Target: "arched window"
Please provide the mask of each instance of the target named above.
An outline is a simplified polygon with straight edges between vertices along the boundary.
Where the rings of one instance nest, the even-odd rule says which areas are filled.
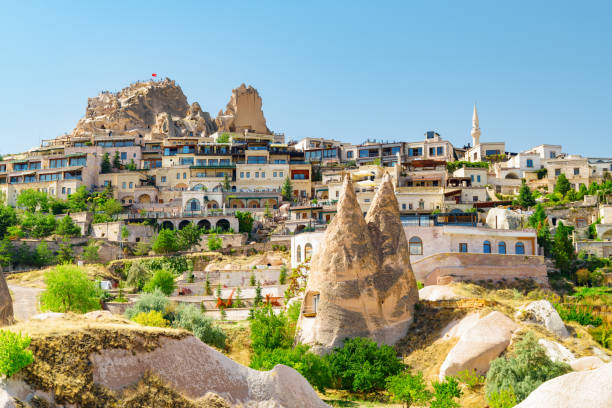
[[[309,243],[307,243],[304,248],[304,259],[307,260],[311,258],[312,254],[312,245]]]
[[[423,247],[422,240],[418,237],[414,237],[410,238],[409,243],[410,255],[422,255],[423,253]]]
[[[506,254],[506,246],[505,242],[501,241],[503,242],[499,242],[498,247],[498,253],[501,254]]]
[[[491,254],[491,245],[490,241],[487,240],[483,242],[483,253]]]
[[[194,198],[192,199],[190,199],[187,203],[187,210],[190,211],[199,211],[200,209],[200,201]]]
[[[517,242],[515,245],[515,253],[520,255],[524,255],[525,253],[525,248],[523,243],[521,242]]]
[[[424,209],[425,205],[424,201],[425,200],[421,199],[419,201],[418,207],[419,205],[419,209]]]
[[[297,247],[297,251],[296,255],[297,261],[299,264],[301,261],[301,247],[299,244]]]

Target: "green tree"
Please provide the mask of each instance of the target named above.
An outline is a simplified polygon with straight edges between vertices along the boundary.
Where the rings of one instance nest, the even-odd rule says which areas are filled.
[[[32,212],[27,212],[23,214],[22,213],[21,222],[22,229],[31,237],[38,238],[43,238],[49,236],[55,231],[57,224],[55,217],[51,214],[45,214],[41,212],[30,213]]]
[[[562,173],[557,177],[557,181],[555,185],[554,190],[555,193],[559,193],[563,196],[565,196],[567,192],[571,189],[571,186],[565,174]]]
[[[427,390],[427,387],[423,377],[423,373],[419,372],[413,376],[409,371],[404,371],[397,375],[389,377],[386,380],[387,389],[391,395],[391,400],[395,402],[400,402],[406,404],[406,408],[413,406],[424,406],[431,400],[432,396],[431,392]]]
[[[0,239],[4,238],[8,228],[18,223],[17,215],[15,209],[9,206],[4,205],[0,205]]]
[[[50,251],[46,242],[42,241],[36,246],[35,255],[35,261],[36,265],[40,266],[44,266],[52,264],[54,260],[54,257],[52,251]]]
[[[152,246],[153,251],[159,254],[162,254],[175,252],[179,249],[177,240],[176,235],[174,231],[169,229],[162,229],[159,233],[154,242]]]
[[[174,275],[170,272],[164,269],[155,271],[152,277],[144,286],[144,292],[151,293],[158,289],[167,296],[171,295],[174,290],[176,286],[174,279]]]
[[[289,176],[287,176],[282,186],[281,193],[284,201],[291,201],[293,197],[293,187],[290,179]]]
[[[129,164],[126,166],[128,171],[134,171],[138,168],[137,167],[133,159],[131,159]]]
[[[49,209],[49,198],[46,193],[42,192],[32,189],[26,189],[21,191],[17,198],[17,206],[26,210],[30,212],[35,212],[39,207],[42,212],[47,212]]]
[[[12,258],[12,254],[13,246],[10,240],[5,236],[0,242],[0,266],[5,267],[9,266],[13,262]]]
[[[25,234],[24,233],[20,225],[14,225],[7,228],[6,235],[9,239],[14,240],[18,239],[23,238]]]
[[[216,142],[219,143],[229,143],[230,141],[230,134],[228,133],[222,133],[222,134],[218,136]]]
[[[57,312],[68,312],[85,313],[92,310],[96,310],[100,309],[100,299],[101,291],[96,283],[88,279],[86,272],[83,269],[73,265],[61,265],[52,269],[45,273],[45,282],[47,289],[41,295],[40,299],[43,310]]]
[[[336,348],[326,357],[330,366],[333,381],[336,388],[350,390],[358,392],[367,392],[384,389],[386,379],[401,372],[404,366],[397,357],[394,349],[387,345],[378,346],[373,340],[358,337],[350,339],[346,339],[343,347]]]
[[[262,288],[260,282],[258,281],[255,289],[254,306],[260,306],[263,301],[262,290]]]
[[[555,266],[563,272],[569,272],[570,263],[576,256],[570,235],[573,228],[563,226],[565,225],[560,221],[557,226],[553,241],[552,248],[553,256],[555,260]]]
[[[27,335],[23,335],[20,333],[15,333],[11,331],[4,330],[0,330],[0,374],[10,377],[18,372],[30,364],[34,361],[32,351],[28,350],[31,340]]]
[[[453,377],[446,377],[444,381],[440,382],[433,382],[432,385],[434,389],[434,399],[431,401],[430,408],[460,408],[460,405],[455,400],[455,398],[459,398],[462,394],[458,381]]]
[[[251,321],[250,325],[251,331],[251,346],[255,354],[259,353],[266,350],[273,350],[277,348],[287,348],[292,347],[293,339],[290,335],[289,324],[286,314],[282,312],[276,315],[270,306],[266,306],[261,308],[256,309],[254,313],[254,317]]]
[[[122,164],[119,156],[119,152],[117,151],[115,151],[112,163],[114,169],[120,169]]]
[[[87,261],[91,262],[95,262],[99,260],[100,259],[99,254],[99,247],[96,240],[90,239],[87,244],[83,249],[82,258]]]
[[[512,390],[516,396],[517,402],[521,402],[534,390],[544,382],[570,371],[569,367],[566,363],[554,362],[549,359],[544,348],[538,342],[537,338],[532,332],[528,332],[521,341],[517,342],[514,351],[506,357],[501,357],[492,361],[485,381],[485,394],[489,400],[492,394],[501,392],[505,390]]]
[[[253,225],[254,220],[252,215],[250,212],[236,211],[235,215],[238,219],[239,223],[239,232],[244,233],[249,233],[252,231]]]
[[[224,175],[223,189],[227,192],[231,190],[231,180],[227,171]]]
[[[90,198],[90,194],[85,185],[82,185],[77,188],[75,192],[69,195],[67,202],[68,206],[71,210],[76,212],[80,211],[84,211],[88,209],[88,202]]]
[[[129,230],[126,225],[123,225],[121,228],[121,237],[122,241],[127,241],[127,240],[129,236]]]
[[[223,243],[222,239],[215,234],[213,233],[214,234],[209,234],[207,242],[209,251],[215,251],[221,249]]]
[[[74,259],[74,254],[72,246],[68,240],[64,240],[59,245],[58,253],[56,259],[58,264],[69,264],[74,263],[75,257]]]
[[[58,222],[55,231],[56,234],[66,237],[73,237],[81,235],[81,229],[74,222],[70,215],[66,215]]]
[[[101,203],[100,208],[101,210],[108,218],[113,219],[115,215],[120,213],[123,211],[123,207],[119,201],[113,198],[105,200]]]
[[[255,286],[256,284],[256,278],[253,272],[250,276],[249,285],[251,286]]]
[[[269,203],[267,202],[266,201],[264,215],[267,218],[272,218],[272,213],[270,209]]]
[[[522,185],[519,191],[518,202],[520,206],[524,208],[528,208],[533,206],[536,205],[536,202],[532,195],[531,191],[524,180],[523,179]]]
[[[177,239],[178,245],[180,250],[188,250],[199,243],[202,235],[202,230],[191,223],[189,223],[182,229],[177,232]]]
[[[209,278],[208,273],[206,276],[204,292],[206,296],[211,296],[212,294],[211,284]]]
[[[584,196],[588,194],[588,190],[585,184],[583,183],[581,183],[577,195],[577,200],[583,200]]]
[[[150,277],[150,273],[148,269],[144,267],[142,263],[134,260],[131,264],[127,274],[126,283],[127,285],[135,288],[138,290],[142,290],[147,281]]]
[[[110,173],[111,171],[111,164],[109,154],[108,152],[105,152],[102,159],[101,164],[101,173]]]
[[[284,285],[286,283],[287,275],[287,267],[284,265],[282,265],[280,269],[279,278],[279,283],[280,285]]]
[[[236,308],[240,308],[244,307],[244,303],[242,297],[242,291],[240,287],[239,286],[236,290],[236,291],[233,303],[232,302],[232,307]]]

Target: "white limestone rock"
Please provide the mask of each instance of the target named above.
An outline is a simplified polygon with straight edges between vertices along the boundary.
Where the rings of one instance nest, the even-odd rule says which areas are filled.
[[[549,331],[562,339],[569,336],[567,329],[559,315],[550,302],[546,300],[533,301],[527,305],[520,308],[516,315],[516,317],[527,322],[541,325]]]
[[[595,356],[585,356],[587,357],[582,357],[574,360],[569,363],[572,370],[577,371],[584,371],[596,369],[606,364],[599,358]]]
[[[555,408],[610,408],[612,405],[612,363],[608,363],[594,370],[576,372],[572,372],[552,379],[542,384],[535,390],[523,401],[514,408],[542,408],[546,407]]]
[[[562,345],[556,342],[545,339],[539,339],[538,343],[543,346],[545,350],[547,355],[552,361],[557,362],[562,362],[569,363],[575,359],[575,357],[571,351]]]
[[[443,300],[448,300],[459,299],[460,297],[453,291],[452,287],[445,285],[429,285],[419,290],[419,299],[422,300],[434,301]]]
[[[495,311],[489,314],[480,320],[462,334],[458,342],[449,352],[440,369],[440,378],[442,379],[446,376],[452,376],[463,370],[476,370],[478,374],[483,374],[487,372],[491,361],[499,356],[507,347],[510,343],[513,332],[518,328],[517,324],[501,312]]]
[[[486,224],[488,227],[497,229],[514,230],[521,228],[522,226],[521,218],[522,218],[521,214],[515,212],[501,207],[495,207],[497,208],[492,208],[488,211],[486,219]]]

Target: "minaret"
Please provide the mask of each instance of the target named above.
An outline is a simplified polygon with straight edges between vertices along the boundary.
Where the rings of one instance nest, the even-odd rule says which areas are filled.
[[[474,146],[478,145],[480,142],[480,136],[481,132],[480,132],[478,115],[476,105],[475,103],[474,106],[472,124],[472,128],[471,133],[473,145]]]

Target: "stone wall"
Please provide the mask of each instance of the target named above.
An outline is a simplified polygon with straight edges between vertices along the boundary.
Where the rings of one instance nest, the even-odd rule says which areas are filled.
[[[230,248],[243,246],[247,241],[247,233],[241,233],[239,234],[217,234],[217,237],[222,239],[222,248]],[[203,235],[198,246],[191,249],[198,251],[208,251],[208,241],[209,235]]]
[[[142,241],[149,242],[155,235],[155,230],[151,225],[133,224],[125,224],[121,221],[92,224],[92,237],[104,239],[115,242],[122,241],[121,232],[123,226],[125,225],[128,231],[127,242],[134,243]]]
[[[547,283],[546,267],[542,256],[509,255],[490,254],[456,253],[440,253],[412,262],[413,270],[417,279],[427,285],[436,285],[441,277],[451,276],[453,281],[468,281],[489,280],[498,281],[503,278],[507,280],[515,278],[524,279],[532,279],[543,284]]]
[[[591,254],[603,258],[608,258],[612,256],[612,241],[575,241],[575,247],[577,252],[584,251],[589,254]]]

